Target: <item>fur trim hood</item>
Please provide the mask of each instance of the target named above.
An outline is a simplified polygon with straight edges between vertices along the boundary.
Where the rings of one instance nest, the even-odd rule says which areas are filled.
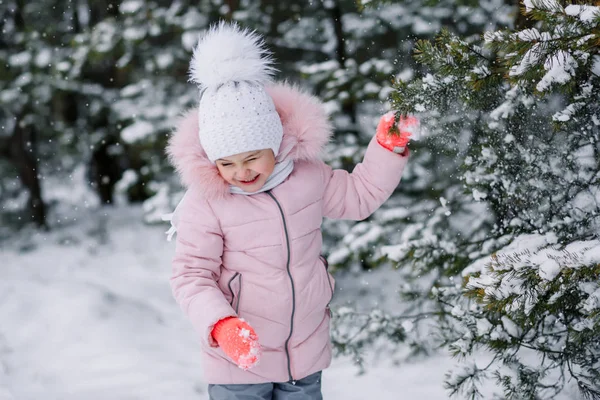
[[[288,157],[295,161],[310,161],[319,160],[323,149],[332,135],[332,128],[321,102],[317,98],[302,91],[298,87],[283,83],[277,83],[265,88],[272,98],[283,125],[283,138],[280,149],[290,149]],[[229,195],[229,185],[220,175],[216,166],[210,162],[200,143],[199,136],[198,109],[194,108],[183,115],[168,143],[167,151],[170,161],[176,169],[184,186],[188,188],[193,185],[199,187],[207,198],[221,198]]]

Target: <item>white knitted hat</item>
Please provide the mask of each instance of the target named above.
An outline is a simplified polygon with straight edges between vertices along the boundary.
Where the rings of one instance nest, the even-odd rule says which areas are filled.
[[[278,153],[283,134],[282,125],[271,98],[264,89],[264,85],[271,81],[271,74],[275,72],[269,52],[265,49],[263,40],[254,32],[240,29],[237,25],[223,22],[213,26],[201,37],[193,55],[190,70],[191,79],[200,86],[201,96],[199,107],[199,131],[200,141],[210,161],[214,163],[217,159],[245,152],[272,148],[275,157]]]

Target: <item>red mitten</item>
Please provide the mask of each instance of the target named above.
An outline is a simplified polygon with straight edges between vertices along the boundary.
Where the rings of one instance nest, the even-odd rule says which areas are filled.
[[[217,322],[214,327],[211,334],[214,339],[226,354],[242,369],[247,370],[253,367],[258,363],[261,351],[257,335],[254,330],[247,322],[242,319],[234,317],[228,317]]]
[[[380,120],[376,132],[377,142],[389,150],[400,154],[404,154],[411,135],[414,130],[418,128],[419,123],[418,119],[412,116],[405,117],[401,117],[397,123],[395,121],[395,112],[389,112],[382,116]]]

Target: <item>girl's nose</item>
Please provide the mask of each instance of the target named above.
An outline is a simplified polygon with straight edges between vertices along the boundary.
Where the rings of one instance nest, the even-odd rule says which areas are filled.
[[[246,168],[240,170],[237,175],[239,178],[237,179],[243,180],[248,179],[250,176],[250,170]]]

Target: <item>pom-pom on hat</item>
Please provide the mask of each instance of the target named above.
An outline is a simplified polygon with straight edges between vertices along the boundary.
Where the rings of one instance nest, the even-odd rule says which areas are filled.
[[[199,135],[201,144],[210,161],[214,163],[218,159],[245,152],[272,148],[275,157],[278,153],[283,134],[282,124],[271,98],[265,90],[264,85],[272,81],[272,74],[277,70],[272,66],[273,60],[262,39],[256,32],[241,29],[235,24],[221,22],[210,28],[200,39],[194,51],[190,67],[190,79],[199,86],[201,96],[199,106]]]

